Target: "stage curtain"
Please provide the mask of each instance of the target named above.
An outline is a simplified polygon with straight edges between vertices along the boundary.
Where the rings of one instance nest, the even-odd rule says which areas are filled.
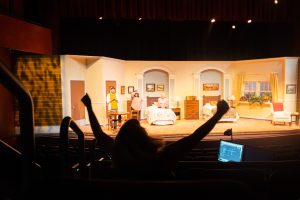
[[[278,74],[273,72],[273,73],[270,74],[270,83],[272,95],[272,102],[277,102],[278,100]]]
[[[235,94],[238,100],[239,100],[242,95],[242,88],[244,80],[244,75],[242,74],[238,74],[237,77],[237,87],[236,94]]]

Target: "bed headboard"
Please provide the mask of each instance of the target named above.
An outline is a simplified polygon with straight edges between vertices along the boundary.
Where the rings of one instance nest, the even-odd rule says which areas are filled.
[[[207,96],[203,95],[203,105],[205,105],[205,104],[210,102],[211,101],[220,101],[221,99],[221,95],[215,96]]]
[[[158,98],[160,97],[151,97],[147,96],[147,107],[150,106],[152,106],[154,102],[158,102]]]

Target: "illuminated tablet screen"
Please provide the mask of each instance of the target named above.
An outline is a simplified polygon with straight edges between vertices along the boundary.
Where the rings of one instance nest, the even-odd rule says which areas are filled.
[[[219,161],[226,162],[232,161],[233,162],[241,162],[242,160],[243,151],[244,145],[234,143],[221,140],[220,142],[218,158]]]

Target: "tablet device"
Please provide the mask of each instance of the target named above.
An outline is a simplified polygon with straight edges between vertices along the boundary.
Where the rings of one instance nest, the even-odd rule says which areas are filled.
[[[230,162],[228,161],[237,162],[241,162],[242,160],[244,145],[234,143],[226,141],[221,140],[220,143],[219,147],[218,160],[224,162]]]

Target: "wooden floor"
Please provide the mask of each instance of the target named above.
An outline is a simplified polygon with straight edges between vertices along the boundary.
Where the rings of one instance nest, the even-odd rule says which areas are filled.
[[[234,137],[239,138],[250,138],[271,137],[275,137],[279,136],[283,134],[285,135],[289,134],[294,135],[300,135],[300,126],[297,126],[294,122],[291,126],[287,124],[279,124],[275,125],[271,124],[269,120],[260,120],[240,118],[237,122],[218,122],[214,128],[208,136],[203,139],[206,140],[211,140],[228,139],[228,136],[224,136],[224,131],[228,129],[232,128],[233,133]],[[177,139],[184,136],[188,135],[192,133],[200,126],[205,122],[204,118],[199,120],[178,120],[172,125],[165,125],[161,126],[155,125],[151,125],[145,120],[141,120],[141,125],[146,128],[146,129],[151,136],[166,138],[172,138]],[[87,125],[80,128],[88,135],[92,135],[91,127]],[[118,133],[108,130],[107,126],[103,126],[104,131],[108,134],[113,136]]]

